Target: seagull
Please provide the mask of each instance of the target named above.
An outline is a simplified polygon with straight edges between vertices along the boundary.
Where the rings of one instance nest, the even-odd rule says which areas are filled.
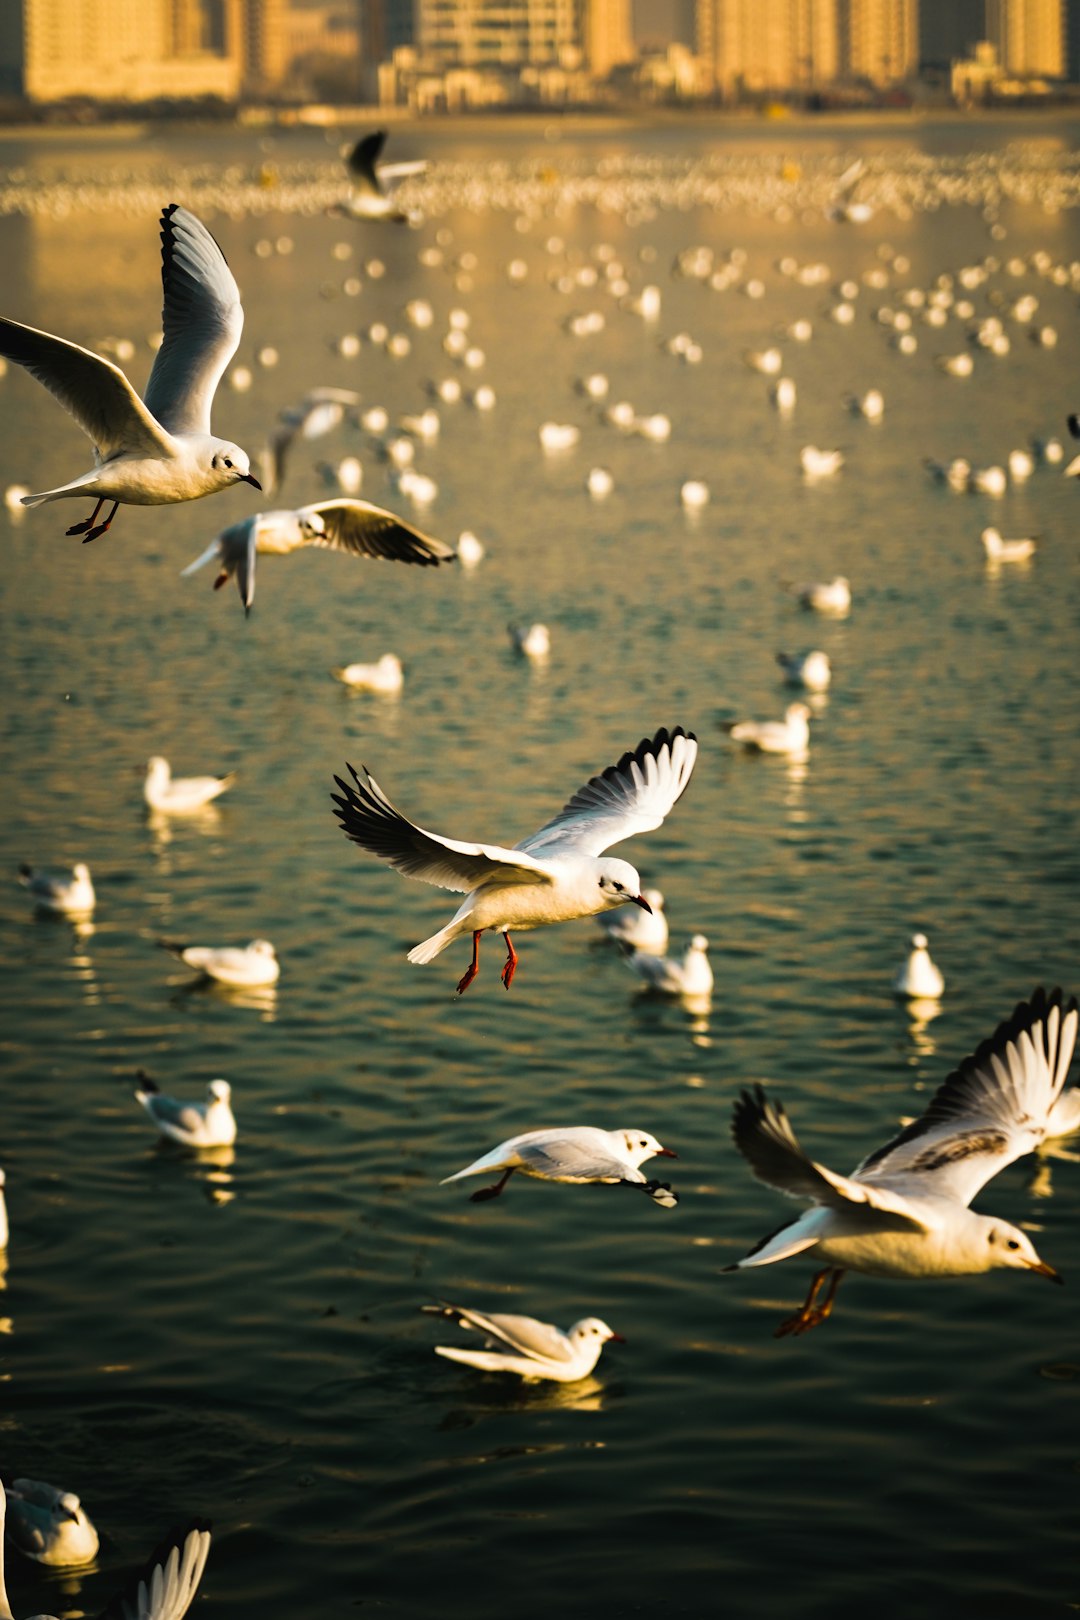
[[[911,936],[909,954],[894,978],[893,985],[894,992],[898,995],[916,999],[938,1000],[942,996],[944,989],[944,977],[928,954],[928,941],[925,933],[917,932]]]
[[[280,426],[273,433],[262,463],[268,492],[276,492],[284,478],[287,455],[296,437],[311,440],[324,436],[340,425],[348,408],[354,408],[360,404],[360,396],[356,391],[321,385],[308,391],[298,405],[285,407],[279,413]]]
[[[704,935],[695,933],[682,957],[678,959],[637,950],[626,956],[627,965],[651,990],[680,996],[705,997],[711,994],[714,983],[713,973],[707,957],[708,941]]]
[[[56,876],[22,863],[19,868],[19,880],[28,890],[37,908],[42,911],[59,914],[85,916],[94,910],[96,898],[89,870],[85,863],[79,862],[73,867],[70,876]]]
[[[280,967],[273,944],[265,939],[252,940],[246,947],[220,947],[192,946],[162,939],[158,944],[198,972],[224,985],[239,988],[255,988],[275,984],[280,976]]]
[[[156,1551],[140,1574],[133,1577],[125,1589],[114,1596],[101,1616],[101,1620],[182,1620],[193,1600],[207,1561],[210,1543],[210,1524],[196,1520],[166,1539]],[[4,1581],[4,1525],[7,1493],[0,1487],[0,1620],[14,1620]],[[50,1615],[36,1615],[32,1620],[56,1620]]]
[[[332,668],[331,674],[345,684],[355,689],[369,691],[384,695],[396,694],[401,691],[404,681],[402,663],[396,655],[388,652],[383,654],[375,663],[368,664],[356,662],[344,667]]]
[[[514,650],[522,656],[536,662],[542,662],[549,656],[551,643],[549,627],[545,624],[538,622],[527,626],[508,625],[508,632]]]
[[[219,570],[213,585],[218,590],[235,574],[245,613],[249,614],[254,600],[257,554],[284,556],[308,545],[361,556],[386,559],[427,567],[455,560],[455,552],[440,541],[428,537],[393,513],[359,499],[337,497],[296,509],[265,512],[243,519],[223,530],[198,557],[181,572],[187,578],[212,560],[217,562]]]
[[[93,1562],[99,1547],[98,1535],[75,1493],[59,1489],[47,1483],[19,1477],[6,1488],[7,1538],[23,1555],[39,1563],[55,1567],[70,1568]]]
[[[805,608],[833,616],[845,616],[850,609],[851,603],[850,583],[845,576],[836,576],[830,581],[813,582],[791,587],[800,603]]]
[[[645,951],[661,956],[667,947],[669,930],[664,908],[664,897],[660,889],[651,888],[643,890],[643,897],[648,903],[649,910],[638,909],[631,913],[621,909],[614,913],[603,912],[596,918],[600,927],[608,937],[630,950]]]
[[[407,954],[410,962],[426,964],[462,934],[472,934],[472,961],[456,990],[462,995],[477,975],[480,937],[487,930],[503,933],[508,954],[500,977],[509,990],[518,961],[509,933],[595,914],[631,902],[649,911],[636,870],[622,859],[599,858],[604,850],[634,834],[658,828],[688,785],[697,755],[697,737],[677,726],[671,733],[662,729],[580,788],[557,815],[512,848],[451,840],[420,828],[398,812],[363,765],[364,781],[349,764],[355,787],[334,776],[342,794],[331,794],[345,835],[408,876],[467,895],[450,922]]]
[[[983,529],[981,539],[988,563],[1011,563],[1029,561],[1037,549],[1037,541],[1030,537],[1010,539],[1005,539],[995,527],[990,526]]]
[[[442,1179],[440,1186],[474,1175],[503,1170],[499,1181],[470,1195],[473,1202],[485,1202],[500,1195],[515,1170],[529,1177],[567,1183],[599,1183],[628,1185],[646,1192],[664,1207],[673,1207],[678,1200],[667,1184],[648,1180],[639,1169],[640,1164],[653,1156],[679,1157],[646,1132],[634,1130],[609,1131],[589,1126],[538,1129],[509,1138],[456,1174]]]
[[[825,691],[831,683],[831,663],[827,654],[818,648],[799,654],[788,654],[780,651],[776,655],[777,662],[783,671],[788,684],[819,692]]]
[[[451,1320],[464,1328],[477,1330],[486,1336],[484,1351],[436,1345],[435,1354],[482,1370],[515,1373],[528,1382],[546,1380],[572,1383],[591,1374],[606,1342],[626,1343],[624,1339],[596,1316],[580,1320],[566,1331],[523,1315],[489,1314],[445,1303],[421,1306],[423,1312]]]
[[[807,753],[809,745],[809,722],[813,712],[802,701],[788,704],[783,721],[758,721],[724,722],[724,728],[734,742],[742,743],[751,750],[765,753],[802,756]]]
[[[136,1075],[138,1084],[134,1094],[162,1135],[181,1146],[196,1149],[229,1146],[235,1142],[237,1131],[236,1121],[231,1108],[231,1086],[223,1079],[215,1079],[208,1084],[206,1103],[187,1102],[161,1093],[155,1082],[141,1070]]]
[[[355,219],[407,222],[409,218],[385,189],[385,182],[425,172],[429,165],[422,160],[375,166],[387,138],[387,130],[379,130],[359,139],[344,161],[352,182],[352,192],[345,202],[330,209],[331,213],[346,214]]]
[[[169,762],[161,756],[153,756],[148,762],[147,773],[144,783],[144,800],[151,809],[168,814],[186,814],[199,811],[234,784],[235,772],[220,778],[209,776],[185,778],[172,778]]]
[[[810,481],[831,477],[840,471],[844,463],[843,453],[838,449],[821,449],[812,445],[805,445],[800,451],[800,463],[803,474]]]
[[[204,497],[242,481],[260,489],[243,449],[210,433],[210,411],[216,387],[239,342],[244,318],[238,288],[216,241],[195,215],[172,203],[161,214],[164,337],[141,401],[123,372],[111,362],[76,344],[0,317],[0,356],[25,366],[69,412],[94,444],[95,469],[55,489],[23,496],[22,504],[31,507],[60,498],[92,496],[97,500],[91,517],[65,531],[89,542],[109,529],[120,504],[161,505]],[[103,524],[96,521],[107,500],[114,504]]]
[[[799,1311],[780,1325],[775,1336],[804,1333],[829,1317],[840,1280],[848,1268],[876,1276],[924,1278],[972,1275],[1003,1267],[1033,1271],[1060,1283],[1058,1273],[1039,1257],[1026,1233],[1002,1220],[972,1212],[967,1206],[982,1186],[1008,1164],[1039,1147],[1047,1135],[1052,1111],[1064,1084],[1076,1039],[1078,1016],[1076,999],[1063,1006],[1062,992],[1038,990],[944,1081],[925,1112],[891,1141],[868,1156],[847,1178],[806,1157],[780,1104],[772,1102],[760,1086],[742,1093],[734,1109],[733,1136],[756,1177],[786,1195],[811,1201],[811,1209],[780,1227],[728,1270],[767,1265],[814,1248],[822,1264]],[[828,1290],[820,1306],[816,1299],[828,1278]]]

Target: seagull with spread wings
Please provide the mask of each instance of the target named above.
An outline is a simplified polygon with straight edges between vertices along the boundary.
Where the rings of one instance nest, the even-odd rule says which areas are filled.
[[[597,914],[629,902],[649,911],[636,870],[626,861],[600,856],[602,851],[634,834],[658,828],[688,785],[697,755],[697,738],[677,726],[672,732],[662,729],[580,788],[554,818],[512,848],[453,840],[424,830],[399,813],[364,766],[362,778],[350,764],[353,786],[334,776],[341,793],[331,795],[345,834],[405,875],[467,895],[448,925],[407,953],[410,962],[426,964],[464,933],[472,933],[472,962],[456,988],[461,995],[478,973],[479,941],[485,930],[503,933],[508,951],[501,978],[509,990],[518,960],[509,933]]]
[[[510,1314],[490,1314],[446,1303],[421,1306],[422,1311],[454,1322],[468,1330],[475,1330],[484,1335],[485,1346],[483,1350],[435,1345],[436,1355],[483,1370],[515,1373],[528,1382],[542,1381],[575,1382],[591,1374],[606,1343],[626,1341],[598,1317],[581,1319],[565,1332],[553,1325],[525,1316]]]
[[[1078,1001],[1039,989],[945,1080],[923,1114],[844,1177],[809,1159],[798,1142],[781,1104],[771,1101],[760,1086],[742,1093],[733,1113],[733,1137],[756,1177],[785,1195],[810,1201],[813,1207],[764,1239],[730,1270],[768,1265],[810,1250],[821,1263],[802,1309],[779,1326],[776,1337],[803,1333],[829,1317],[840,1280],[848,1269],[885,1277],[958,1277],[1004,1268],[1032,1271],[1060,1283],[1058,1272],[1041,1260],[1027,1234],[997,1217],[977,1214],[967,1207],[981,1188],[1006,1165],[1038,1148],[1048,1134],[1049,1118],[1066,1079],[1077,1035]],[[816,1301],[826,1281],[829,1287],[821,1304]]]
[[[429,165],[424,159],[376,165],[387,138],[387,130],[377,130],[359,139],[344,160],[353,186],[349,198],[329,211],[359,219],[407,222],[409,218],[386,188],[388,182],[424,173]]]

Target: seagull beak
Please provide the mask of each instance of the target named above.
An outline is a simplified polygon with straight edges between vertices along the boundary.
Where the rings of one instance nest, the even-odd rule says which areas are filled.
[[[627,1341],[623,1335],[614,1332],[610,1332],[608,1338],[608,1342],[614,1342],[622,1344],[625,1344]]]
[[[1035,1272],[1046,1277],[1057,1284],[1064,1285],[1064,1279],[1055,1269],[1046,1263],[1040,1262],[1030,1264],[1029,1268]]]
[[[262,486],[255,476],[250,473],[239,475],[239,481],[244,481],[248,483],[256,490],[262,492]]]
[[[676,1160],[679,1156],[672,1150],[663,1147],[659,1147],[654,1156],[659,1156],[668,1157]]]
[[[630,896],[633,903],[637,905],[650,914],[653,914],[652,907],[642,895]]]

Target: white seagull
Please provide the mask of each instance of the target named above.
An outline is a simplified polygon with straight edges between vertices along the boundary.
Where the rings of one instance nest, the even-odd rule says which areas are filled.
[[[844,576],[835,576],[832,580],[813,582],[791,587],[802,607],[828,615],[841,617],[847,614],[851,605],[851,593],[849,580]]]
[[[606,1342],[625,1343],[624,1339],[596,1316],[580,1320],[565,1332],[554,1326],[526,1316],[507,1314],[489,1314],[445,1303],[421,1306],[422,1311],[447,1319],[466,1329],[479,1331],[486,1338],[483,1351],[436,1345],[436,1355],[483,1370],[513,1373],[530,1382],[545,1380],[572,1383],[591,1374]]]
[[[118,366],[80,346],[8,319],[0,319],[0,355],[25,367],[70,413],[94,444],[95,468],[58,488],[25,496],[21,504],[31,507],[60,498],[94,496],[97,503],[90,518],[66,530],[90,541],[109,529],[120,503],[138,505],[170,504],[209,495],[242,481],[260,489],[243,449],[210,433],[211,406],[218,383],[239,342],[244,320],[238,288],[216,241],[195,215],[172,203],[161,214],[164,337],[142,400]],[[96,521],[107,500],[114,504],[103,524]]]
[[[787,706],[783,721],[756,721],[724,722],[724,728],[734,742],[741,743],[752,751],[791,756],[805,756],[809,747],[809,723],[813,713],[805,703],[795,702]]]
[[[704,935],[695,933],[681,959],[640,951],[630,953],[626,958],[627,965],[651,990],[674,995],[705,998],[711,994],[714,983],[714,976],[707,957],[708,941]]]
[[[395,654],[386,652],[374,663],[355,662],[347,666],[333,668],[330,673],[344,684],[354,689],[370,691],[383,695],[392,695],[400,692],[404,683],[403,667],[400,660]]]
[[[220,589],[234,574],[246,613],[250,613],[255,593],[256,555],[284,556],[307,546],[427,567],[455,560],[455,552],[440,541],[427,536],[395,514],[363,500],[337,497],[296,509],[262,512],[234,523],[220,533],[200,555],[181,572],[187,578],[209,562],[216,561],[218,569],[213,589]]]
[[[828,655],[818,648],[799,654],[776,653],[776,658],[789,685],[800,686],[810,691],[824,692],[831,683],[831,662]]]
[[[148,762],[147,773],[144,783],[144,800],[151,809],[168,814],[187,814],[199,811],[234,784],[235,772],[220,778],[209,776],[182,778],[173,778],[168,760],[161,756],[153,756]]]
[[[98,1534],[75,1493],[59,1489],[47,1483],[19,1477],[6,1488],[7,1508],[6,1534],[10,1542],[25,1556],[39,1563],[55,1567],[72,1568],[92,1562],[100,1548]]]
[[[512,646],[518,654],[535,662],[543,662],[550,655],[551,641],[549,627],[540,621],[526,626],[508,625],[508,632]]]
[[[163,939],[158,944],[194,970],[224,985],[239,988],[257,988],[275,984],[280,976],[280,967],[273,944],[265,939],[252,940],[246,947],[214,947],[186,945]]]
[[[284,479],[287,455],[296,437],[312,440],[325,436],[341,424],[348,408],[354,409],[360,404],[360,396],[356,391],[329,386],[320,386],[309,390],[298,405],[284,407],[279,413],[279,426],[272,435],[261,464],[269,493],[275,493]]]
[[[668,924],[664,909],[664,896],[658,888],[643,889],[643,897],[648,903],[649,910],[639,908],[632,912],[621,909],[613,913],[603,912],[596,918],[600,927],[608,937],[630,950],[645,951],[660,955],[666,950],[669,936]]]
[[[440,1185],[492,1171],[504,1172],[496,1183],[471,1194],[471,1202],[484,1202],[500,1195],[514,1171],[534,1178],[574,1184],[598,1183],[627,1185],[646,1192],[664,1207],[673,1207],[678,1200],[667,1184],[648,1180],[638,1166],[652,1156],[679,1157],[646,1132],[631,1129],[610,1131],[588,1126],[537,1129],[507,1139],[460,1171],[442,1180]]]
[[[942,996],[944,989],[944,977],[929,955],[927,937],[923,932],[917,932],[911,936],[909,953],[894,979],[893,988],[897,995],[915,999],[937,1000]]]
[[[1034,538],[1028,537],[1007,539],[1002,537],[999,530],[991,525],[981,531],[981,538],[987,562],[992,564],[1026,562],[1035,554],[1037,543]]]
[[[28,890],[37,908],[42,911],[59,914],[84,916],[92,912],[96,903],[96,897],[88,866],[80,861],[73,867],[70,876],[61,877],[33,868],[24,862],[19,869],[19,880]]]
[[[467,895],[450,922],[407,954],[413,963],[428,963],[462,934],[472,935],[472,962],[456,988],[461,995],[477,975],[480,937],[487,930],[503,933],[508,954],[500,977],[508,990],[518,961],[509,930],[526,930],[595,914],[631,902],[648,911],[637,872],[627,861],[601,857],[601,852],[634,834],[658,828],[688,785],[697,755],[697,737],[677,726],[671,733],[663,729],[580,788],[557,815],[512,848],[451,840],[420,828],[398,812],[365,767],[363,781],[350,764],[354,786],[334,776],[341,793],[331,795],[345,834],[405,875]]]
[[[425,172],[428,166],[426,161],[418,160],[375,166],[388,136],[386,130],[378,130],[358,140],[345,159],[353,190],[346,202],[331,209],[330,213],[343,213],[357,219],[407,222],[409,217],[386,190],[386,182]]]
[[[236,1141],[237,1126],[231,1107],[231,1088],[228,1082],[219,1078],[210,1082],[207,1089],[207,1100],[202,1103],[184,1101],[162,1093],[152,1079],[140,1070],[136,1077],[138,1084],[134,1094],[162,1135],[181,1146],[196,1149],[230,1146]]]
[[[845,1178],[806,1157],[780,1104],[770,1101],[760,1086],[743,1092],[734,1109],[733,1138],[758,1179],[789,1196],[811,1201],[812,1207],[764,1239],[730,1270],[767,1265],[812,1249],[821,1263],[802,1308],[778,1327],[776,1337],[803,1333],[828,1318],[841,1277],[849,1269],[884,1277],[957,1277],[1002,1268],[1031,1270],[1060,1283],[1058,1273],[1041,1260],[1026,1233],[998,1218],[974,1213],[968,1207],[975,1194],[1006,1165],[1038,1148],[1047,1135],[1052,1111],[1065,1082],[1076,1038],[1078,1015],[1076,999],[1063,1006],[1062,992],[1038,990],[946,1079],[923,1114]],[[816,1299],[827,1279],[829,1288],[820,1306]]]

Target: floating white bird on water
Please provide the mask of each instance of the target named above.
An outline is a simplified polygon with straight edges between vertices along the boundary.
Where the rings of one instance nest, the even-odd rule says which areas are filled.
[[[691,479],[684,482],[680,490],[680,499],[683,506],[691,511],[697,511],[703,509],[710,501],[710,491],[708,486],[704,481]]]
[[[790,586],[802,607],[830,616],[844,616],[851,608],[851,593],[849,581],[845,576],[836,576],[831,580]]]
[[[464,569],[470,570],[476,567],[485,555],[485,547],[473,531],[467,530],[461,532],[458,539],[456,553],[458,561]]]
[[[893,981],[894,992],[898,995],[916,999],[938,1000],[942,995],[944,990],[944,977],[929,955],[927,936],[920,931],[911,936],[909,952]]]
[[[824,692],[831,683],[831,662],[827,654],[818,648],[797,654],[777,653],[776,658],[788,684],[817,692]]]
[[[202,1103],[184,1101],[162,1093],[152,1079],[140,1070],[136,1076],[137,1087],[134,1094],[161,1134],[178,1145],[195,1149],[230,1146],[236,1141],[237,1127],[231,1106],[231,1086],[223,1079],[215,1079],[207,1086],[207,1100]]]
[[[802,701],[788,704],[783,721],[754,721],[724,722],[723,727],[734,741],[756,752],[803,757],[809,750],[809,723],[813,712]]]
[[[19,880],[28,890],[37,908],[45,912],[67,915],[86,915],[94,910],[96,897],[88,866],[83,862],[77,862],[68,876],[61,877],[23,863],[19,868]]]
[[[1026,1233],[1000,1219],[973,1213],[967,1206],[982,1186],[1008,1164],[1037,1148],[1047,1135],[1049,1119],[1065,1081],[1075,1043],[1078,1017],[1075,998],[1064,1006],[1060,989],[1047,995],[1040,988],[945,1080],[923,1115],[863,1161],[849,1177],[841,1176],[806,1157],[780,1104],[771,1101],[760,1086],[743,1092],[734,1110],[733,1136],[756,1177],[785,1195],[811,1201],[813,1207],[766,1238],[728,1271],[771,1264],[811,1249],[822,1263],[801,1309],[777,1328],[776,1337],[805,1332],[829,1317],[840,1280],[848,1269],[885,1277],[959,1277],[1001,1268],[1029,1269],[1060,1283],[1060,1276],[1039,1257]],[[828,1290],[820,1306],[816,1299],[828,1279]]]
[[[103,1612],[102,1620],[182,1620],[193,1601],[207,1561],[211,1539],[209,1522],[197,1520],[166,1538],[137,1575],[133,1576],[125,1588],[114,1596]],[[4,1578],[4,1538],[7,1494],[0,1486],[0,1620],[14,1620]],[[31,1620],[56,1620],[50,1615],[36,1615]]]
[[[513,649],[519,654],[535,662],[542,662],[549,656],[551,648],[551,638],[548,626],[540,621],[527,626],[509,625],[508,632]]]
[[[812,445],[805,445],[800,451],[800,466],[805,477],[811,481],[828,478],[836,475],[844,465],[844,454],[838,449],[824,450]]]
[[[310,441],[325,436],[341,424],[348,408],[354,409],[360,404],[360,395],[354,391],[335,387],[324,386],[311,389],[297,405],[283,408],[279,413],[279,427],[274,431],[261,462],[267,493],[274,494],[284,479],[288,453],[295,439],[299,438]]]
[[[0,354],[26,367],[75,419],[94,445],[95,469],[57,488],[23,497],[22,504],[30,507],[61,498],[91,496],[97,500],[91,517],[65,531],[90,541],[109,529],[120,503],[138,505],[171,504],[212,494],[242,481],[260,489],[244,450],[210,434],[211,405],[217,385],[239,342],[244,319],[238,289],[217,242],[194,215],[171,203],[161,215],[164,338],[141,400],[120,368],[78,345],[9,320],[0,319]],[[103,524],[96,521],[106,501],[114,502]]]
[[[435,1345],[435,1353],[447,1359],[484,1370],[514,1373],[528,1382],[546,1380],[571,1383],[586,1377],[593,1371],[606,1342],[625,1343],[624,1339],[596,1316],[580,1320],[566,1331],[523,1315],[485,1313],[445,1303],[421,1306],[423,1312],[438,1316],[485,1335],[483,1351]]]
[[[499,1196],[515,1171],[532,1178],[575,1184],[597,1183],[626,1185],[645,1192],[664,1207],[672,1207],[679,1201],[668,1184],[648,1180],[638,1167],[653,1156],[678,1157],[646,1132],[629,1129],[610,1131],[588,1126],[542,1128],[509,1138],[459,1172],[442,1180],[439,1185],[494,1171],[504,1172],[496,1183],[471,1194],[471,1202],[484,1202]]]
[[[983,529],[980,536],[987,561],[993,563],[1012,563],[1028,561],[1036,553],[1037,541],[1031,537],[1005,539],[995,527],[990,526]]]
[[[455,552],[439,540],[429,537],[392,512],[364,501],[345,497],[337,497],[300,508],[259,513],[228,526],[181,574],[188,577],[213,560],[219,567],[213,589],[220,589],[234,574],[246,613],[250,613],[254,598],[257,554],[284,556],[309,545],[348,554],[390,560],[426,567],[455,560]]]
[[[974,364],[973,356],[965,350],[953,355],[940,355],[935,357],[935,363],[942,371],[948,375],[960,378],[966,378],[972,375]]]
[[[173,778],[168,760],[161,756],[154,756],[149,760],[143,791],[145,801],[150,808],[166,814],[189,814],[200,810],[232,786],[237,776],[231,772],[220,778],[210,776]]]
[[[72,1568],[92,1562],[99,1549],[99,1537],[77,1494],[41,1481],[18,1477],[6,1489],[6,1534],[9,1541],[25,1556],[44,1565],[61,1568]]]
[[[782,351],[778,348],[772,347],[765,350],[752,350],[744,351],[743,360],[747,366],[763,375],[774,376],[780,372],[783,362]]]
[[[472,935],[472,962],[456,988],[461,995],[477,975],[480,937],[485,930],[503,933],[508,954],[500,977],[508,990],[518,961],[509,933],[592,915],[629,903],[649,910],[636,870],[625,861],[601,857],[601,852],[633,835],[659,827],[688,785],[697,755],[697,737],[677,726],[671,733],[663,729],[580,788],[554,818],[512,848],[456,841],[425,831],[399,813],[363,766],[363,779],[349,766],[355,787],[335,776],[341,794],[331,794],[345,834],[405,875],[467,894],[449,924],[408,952],[410,962],[428,963],[462,934]]]
[[[638,950],[630,953],[625,958],[628,967],[651,990],[666,994],[690,997],[706,997],[711,994],[714,984],[714,976],[707,956],[708,940],[703,934],[695,934],[681,957],[676,958]]]
[[[404,682],[403,667],[400,660],[395,654],[386,652],[374,663],[355,662],[347,666],[333,668],[330,673],[345,685],[358,690],[365,690],[384,695],[396,694],[402,690]]]
[[[667,947],[669,935],[663,892],[654,888],[648,888],[643,891],[643,898],[647,901],[649,910],[638,908],[631,912],[621,909],[616,912],[603,912],[596,918],[600,927],[608,937],[630,950],[650,952],[661,956]]]
[[[273,943],[264,939],[253,940],[245,947],[214,947],[187,945],[161,938],[159,945],[197,972],[224,985],[239,988],[255,988],[275,984],[280,976],[280,966]]]
[[[387,164],[377,164],[387,137],[387,130],[379,130],[359,139],[344,158],[352,185],[351,193],[345,201],[331,208],[328,212],[364,220],[385,220],[393,222],[407,222],[409,218],[386,187],[388,182],[424,173],[429,165],[423,159]]]

